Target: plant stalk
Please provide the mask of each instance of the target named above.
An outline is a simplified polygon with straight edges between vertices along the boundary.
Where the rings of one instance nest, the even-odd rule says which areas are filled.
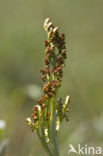
[[[59,152],[57,139],[56,128],[56,114],[55,101],[56,96],[55,94],[52,98],[51,103],[51,123],[50,127],[51,125],[50,134],[50,138],[53,150],[53,156],[60,156]]]
[[[37,133],[42,145],[45,150],[48,155],[49,153],[49,156],[53,156],[49,148],[44,139],[40,136],[39,129],[37,129]]]

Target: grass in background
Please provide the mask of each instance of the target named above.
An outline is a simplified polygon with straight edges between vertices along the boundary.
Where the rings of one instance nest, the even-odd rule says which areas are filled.
[[[94,144],[103,146],[103,135],[102,116],[103,112],[102,109],[103,99],[102,95],[103,91],[103,73],[102,71],[103,63],[102,59],[103,55],[102,50],[103,52],[103,22],[102,17],[103,11],[102,7],[103,3],[101,0],[88,0],[80,1],[73,0],[47,1],[33,1],[7,0],[6,1],[1,0],[0,3],[0,119],[4,119],[6,121],[7,125],[3,139],[8,138],[10,142],[8,149],[4,156],[26,156],[35,155],[40,156],[41,150],[43,154],[43,149],[38,141],[37,136],[31,133],[25,123],[25,117],[30,115],[33,104],[36,103],[36,97],[34,103],[34,99],[26,90],[27,86],[32,85],[42,86],[42,83],[40,79],[40,74],[39,70],[42,65],[42,61],[44,56],[43,46],[42,44],[46,34],[41,30],[43,29],[42,24],[46,17],[50,17],[56,25],[61,25],[62,30],[64,31],[66,35],[68,54],[69,58],[66,62],[67,65],[65,70],[63,82],[63,88],[61,88],[60,93],[63,97],[70,92],[71,98],[71,103],[70,124],[63,124],[63,128],[61,128],[63,135],[59,138],[61,153],[62,156],[67,156],[70,143],[74,145],[79,143],[86,144]],[[36,89],[32,92],[36,95]]]

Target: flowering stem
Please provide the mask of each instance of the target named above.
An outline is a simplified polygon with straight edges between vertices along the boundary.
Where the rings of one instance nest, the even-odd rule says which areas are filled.
[[[57,131],[59,131],[61,121],[65,118],[68,122],[68,120],[66,112],[70,112],[69,111],[68,107],[70,99],[70,96],[67,96],[66,101],[63,105],[62,98],[60,98],[56,99],[56,95],[58,90],[61,86],[62,79],[63,75],[63,70],[62,70],[65,65],[65,59],[67,58],[66,51],[65,40],[65,36],[63,32],[60,36],[59,31],[59,27],[54,27],[53,23],[51,22],[49,18],[47,18],[44,23],[44,27],[48,35],[48,38],[49,39],[45,40],[45,55],[44,68],[40,70],[42,74],[41,79],[45,82],[46,82],[43,86],[44,95],[37,101],[39,103],[36,105],[34,105],[33,109],[32,118],[27,118],[27,123],[32,129],[32,131],[37,130],[37,133],[42,145],[49,156],[60,156],[58,147],[57,136]]]
[[[50,139],[52,144],[53,152],[53,156],[59,156],[60,155],[59,152],[57,140],[56,127],[56,111],[55,104],[56,94],[52,97],[51,104],[51,128],[50,133],[51,131],[50,135]]]

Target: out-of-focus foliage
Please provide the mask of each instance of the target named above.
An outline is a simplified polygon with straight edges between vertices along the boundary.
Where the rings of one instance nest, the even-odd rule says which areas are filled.
[[[0,3],[0,117],[6,121],[7,125],[3,139],[8,138],[10,141],[7,152],[6,151],[5,156],[34,156],[36,152],[36,156],[45,155],[36,135],[30,131],[25,122],[25,118],[31,115],[32,106],[36,103],[37,98],[41,95],[41,89],[42,83],[39,70],[43,65],[44,53],[44,46],[43,41],[47,38],[43,26],[44,18],[50,17],[55,24],[60,26],[61,31],[65,32],[68,52],[68,57],[64,71],[63,85],[60,91],[60,96],[65,97],[69,93],[71,96],[71,112],[69,116],[70,122],[62,124],[59,136],[59,141],[61,156],[67,156],[70,143],[74,145],[79,144],[77,143],[103,146],[103,111],[102,109],[103,103],[103,53],[103,0],[54,0],[49,1],[45,0],[36,1],[30,0],[29,1],[25,0],[1,0]],[[37,85],[39,89],[36,89]]]
[[[6,126],[6,122],[4,120],[0,120],[0,140],[2,138],[4,130]]]
[[[7,140],[2,140],[4,133],[4,129],[5,131],[6,124],[5,120],[0,120],[0,156],[4,156],[3,155],[6,151],[7,147],[9,143],[9,140],[5,139]]]
[[[4,140],[0,145],[0,156],[3,156],[6,152],[7,147],[9,143],[9,141],[8,140]]]

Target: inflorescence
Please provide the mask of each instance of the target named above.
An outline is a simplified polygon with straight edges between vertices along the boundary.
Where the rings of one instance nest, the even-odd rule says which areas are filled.
[[[53,23],[51,22],[49,18],[47,18],[44,23],[44,27],[47,32],[48,36],[48,40],[45,40],[45,57],[44,68],[40,70],[42,74],[41,78],[45,83],[43,86],[43,88],[44,96],[43,96],[38,100],[38,104],[33,106],[35,107],[33,109],[32,117],[31,119],[29,118],[26,119],[27,123],[31,126],[33,132],[34,129],[39,129],[40,135],[45,138],[46,141],[49,142],[50,136],[50,132],[51,112],[51,107],[52,99],[55,95],[56,96],[58,88],[62,87],[61,86],[62,79],[63,75],[63,70],[62,70],[65,65],[65,59],[67,58],[65,42],[65,36],[63,32],[60,36],[59,33],[59,27],[54,27]],[[68,122],[68,119],[66,113],[67,112],[69,112],[69,108],[68,107],[70,100],[70,96],[67,96],[64,105],[61,98],[57,98],[59,99],[55,102],[56,122],[56,131],[58,131],[60,126],[60,122],[65,118]]]

